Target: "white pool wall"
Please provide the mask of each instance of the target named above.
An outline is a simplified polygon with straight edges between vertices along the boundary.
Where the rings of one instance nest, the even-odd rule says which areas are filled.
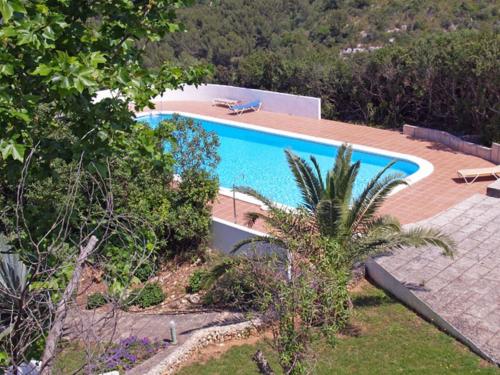
[[[185,85],[182,89],[172,90],[167,90],[164,94],[153,99],[153,103],[158,103],[172,101],[193,101],[210,102],[216,98],[220,98],[235,99],[244,102],[248,102],[258,100],[262,101],[262,110],[266,111],[316,119],[321,119],[321,98],[282,93],[256,89],[252,89],[232,86],[213,84],[205,84],[197,87],[190,85]],[[109,89],[98,92],[96,101],[111,95]]]

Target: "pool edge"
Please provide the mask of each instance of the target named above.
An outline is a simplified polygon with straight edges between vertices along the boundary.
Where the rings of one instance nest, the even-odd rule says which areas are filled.
[[[230,120],[188,112],[167,110],[154,110],[145,112],[137,112],[135,117],[142,117],[160,115],[169,115],[176,114],[201,120],[221,123],[227,125],[266,133],[276,135],[284,136],[338,147],[345,143],[349,144],[355,150],[373,154],[411,162],[419,166],[418,170],[405,178],[407,185],[401,185],[395,188],[390,194],[391,196],[431,175],[434,170],[434,165],[427,160],[416,156],[354,143],[345,142],[293,132],[280,130],[259,125]],[[265,209],[261,202],[254,198],[242,193],[236,193],[235,198],[242,201],[258,205]],[[233,191],[229,188],[219,187],[219,193],[225,196],[233,197]]]

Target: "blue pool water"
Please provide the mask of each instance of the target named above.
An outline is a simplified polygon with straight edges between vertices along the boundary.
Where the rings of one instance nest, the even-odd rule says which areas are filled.
[[[337,153],[337,147],[311,141],[242,128],[226,124],[193,118],[206,130],[215,132],[219,136],[220,146],[218,151],[221,160],[217,168],[217,172],[221,187],[230,188],[234,185],[242,185],[252,187],[272,200],[290,206],[298,207],[301,202],[301,197],[293,176],[289,169],[284,152],[285,149],[290,149],[295,153],[308,160],[310,155],[314,155],[318,161],[322,171],[325,175],[332,166]],[[353,161],[361,161],[360,171],[354,191],[355,195],[359,194],[368,181],[393,159],[386,156],[355,150],[353,154]],[[418,170],[418,165],[410,161],[398,159],[397,163],[389,171],[407,176]],[[145,122],[155,128],[161,121],[171,119],[173,115],[165,114],[137,117],[138,121]]]

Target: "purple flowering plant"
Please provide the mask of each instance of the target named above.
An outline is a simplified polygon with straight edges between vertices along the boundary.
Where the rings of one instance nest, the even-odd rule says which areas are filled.
[[[110,371],[113,370],[127,370],[135,366],[154,355],[161,349],[166,348],[168,344],[164,341],[156,339],[152,340],[146,337],[140,338],[136,336],[130,336],[120,340],[116,345],[111,346],[101,357],[100,360],[102,370]]]

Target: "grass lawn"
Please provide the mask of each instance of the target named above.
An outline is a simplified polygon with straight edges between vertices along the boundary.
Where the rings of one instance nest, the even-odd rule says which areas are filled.
[[[404,306],[367,282],[354,296],[355,310],[352,322],[360,331],[359,335],[340,338],[335,348],[319,343],[315,349],[317,355],[315,368],[312,374],[440,374],[500,374],[500,369],[487,363],[450,337],[422,319]],[[265,352],[274,370],[278,370],[276,358],[267,344],[262,341],[256,345],[246,345],[234,347],[220,357],[211,359],[204,363],[195,364],[181,370],[178,374],[217,375],[238,374],[242,375],[259,374],[251,357],[258,347]]]

